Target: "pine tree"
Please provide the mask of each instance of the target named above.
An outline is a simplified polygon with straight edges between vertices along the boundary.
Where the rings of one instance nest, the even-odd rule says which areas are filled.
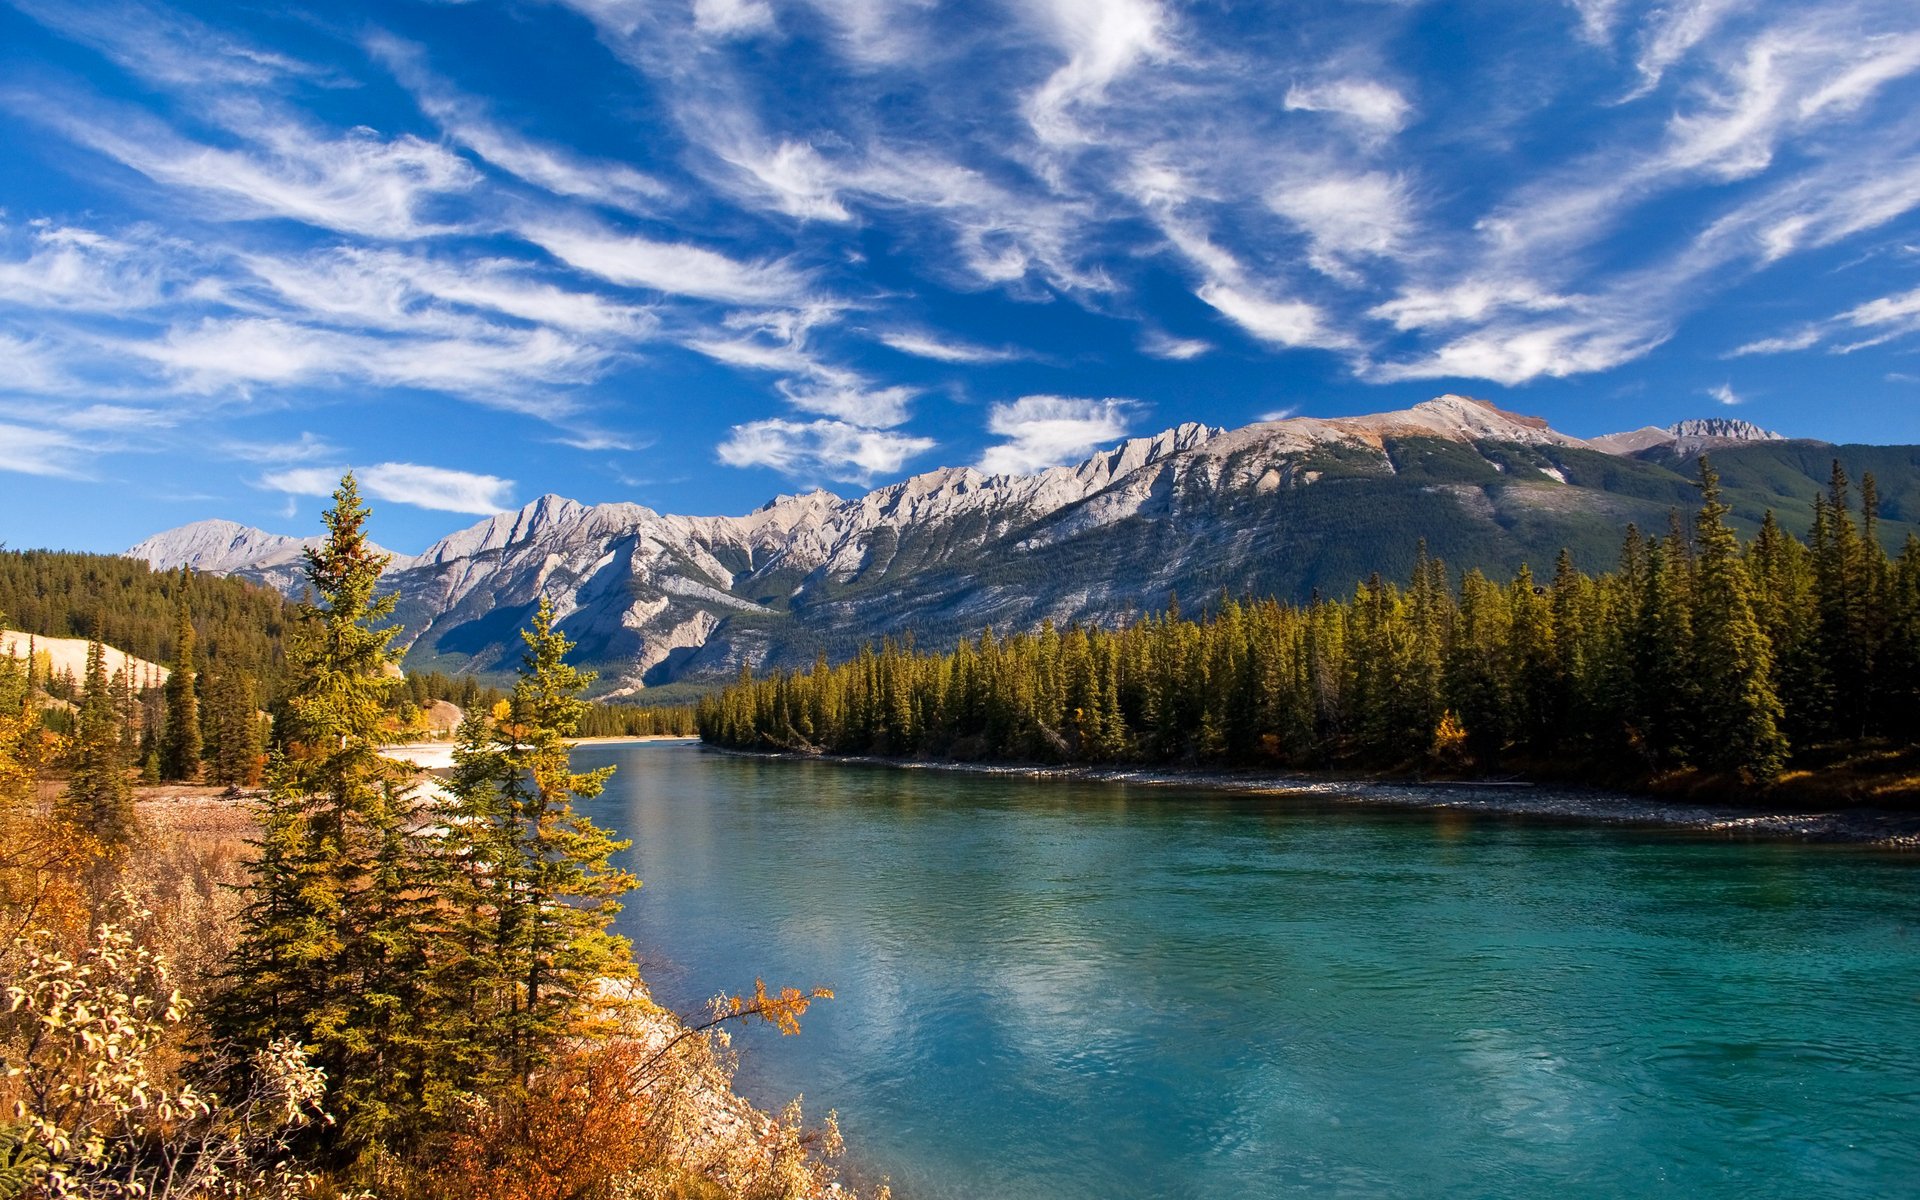
[[[215,678],[210,686],[207,706],[213,737],[208,757],[210,782],[228,787],[252,787],[259,783],[261,748],[261,730],[255,702],[255,682],[250,675],[236,668],[227,667]]]
[[[195,671],[195,635],[188,612],[183,604],[177,618],[173,667],[165,686],[165,719],[160,748],[160,771],[163,779],[189,781],[197,779],[200,773],[203,743]]]
[[[392,597],[375,599],[375,587],[387,559],[372,548],[365,535],[367,513],[350,473],[334,494],[322,544],[305,552],[310,594],[288,648],[289,689],[276,724],[276,744],[241,935],[228,967],[229,986],[215,1012],[217,1031],[247,1046],[290,1034],[309,1045],[311,1059],[328,1072],[328,1110],[340,1116],[340,1147],[368,1173],[416,1128],[424,1082],[436,1049],[424,1033],[424,949],[430,897],[421,888],[430,873],[415,841],[419,820],[407,771],[377,754],[380,724],[394,680],[389,674]]]
[[[571,644],[553,626],[552,606],[543,598],[535,615],[520,676],[488,746],[473,728],[464,730],[459,772],[454,783],[460,817],[458,836],[477,860],[488,863],[486,882],[469,885],[469,893],[493,911],[494,943],[474,972],[476,980],[493,980],[510,990],[497,1026],[500,1053],[515,1075],[524,1075],[538,1065],[563,1036],[578,1031],[595,1006],[602,980],[632,975],[628,943],[608,930],[622,897],[638,883],[611,860],[631,843],[617,840],[575,810],[574,801],[599,795],[612,768],[580,773],[570,770],[568,742],[589,706],[579,697],[594,676],[565,663]]]
[[[61,808],[68,820],[111,849],[123,848],[135,834],[135,819],[131,786],[120,732],[117,708],[105,667],[104,646],[95,638],[88,642],[84,689],[76,722],[72,769]]]
[[[1705,455],[1698,461],[1703,502],[1695,523],[1698,548],[1696,597],[1693,625],[1700,735],[1696,759],[1704,767],[1737,772],[1747,779],[1769,780],[1777,776],[1786,759],[1787,743],[1780,730],[1783,709],[1772,685],[1772,649],[1754,610],[1752,590],[1735,533],[1724,522],[1731,509],[1722,501],[1718,476]]]

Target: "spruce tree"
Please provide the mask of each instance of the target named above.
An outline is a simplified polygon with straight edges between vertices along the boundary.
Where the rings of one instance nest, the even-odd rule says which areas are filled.
[[[1724,522],[1731,509],[1723,502],[1717,474],[1705,455],[1699,461],[1703,504],[1696,519],[1697,587],[1693,621],[1696,692],[1700,702],[1697,762],[1710,768],[1737,772],[1745,779],[1769,780],[1777,776],[1786,758],[1787,744],[1780,727],[1783,711],[1772,681],[1772,651],[1765,632],[1754,611],[1753,592],[1734,531]]]
[[[105,666],[103,644],[97,639],[90,639],[87,650],[85,684],[76,721],[72,768],[61,807],[67,819],[111,849],[123,848],[136,832],[133,800],[115,700]]]
[[[478,720],[463,723],[451,789],[456,801],[442,853],[441,877],[451,884],[453,917],[441,935],[452,944],[434,957],[446,965],[439,982],[451,1001],[464,992],[493,990],[494,1015],[467,1020],[463,1036],[488,1039],[511,1074],[523,1076],[592,1017],[602,981],[633,974],[628,942],[608,931],[621,897],[638,883],[611,860],[631,843],[614,838],[576,810],[573,802],[599,795],[612,768],[577,774],[570,767],[568,742],[589,707],[579,696],[594,676],[565,663],[570,644],[555,628],[551,605],[543,598],[535,614],[519,679],[490,733]],[[491,945],[482,945],[482,932],[491,932]]]
[[[417,844],[419,818],[407,768],[379,756],[380,724],[392,686],[391,597],[376,598],[375,588],[387,558],[373,549],[364,531],[368,512],[349,473],[334,494],[323,542],[305,553],[311,599],[301,606],[288,648],[288,690],[276,723],[276,741],[241,935],[229,965],[230,986],[216,1012],[219,1032],[249,1046],[289,1034],[302,1040],[329,1079],[328,1109],[340,1118],[338,1141],[366,1178],[376,1177],[378,1164],[418,1129],[424,1078],[436,1048],[426,1039],[423,1003],[424,949],[430,898],[422,889],[429,872]]]
[[[178,615],[174,643],[175,647],[173,667],[165,686],[165,716],[160,748],[160,773],[165,780],[194,781],[200,774],[203,743],[195,671],[195,635],[188,611],[183,604]]]
[[[252,676],[234,667],[227,667],[212,681],[208,698],[209,718],[215,735],[209,758],[211,782],[230,787],[250,787],[258,784],[261,750],[260,723],[255,702],[255,684]]]

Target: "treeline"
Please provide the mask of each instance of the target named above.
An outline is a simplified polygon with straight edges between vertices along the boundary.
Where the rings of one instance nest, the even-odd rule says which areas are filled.
[[[1405,586],[1372,577],[1345,599],[1319,598],[1307,604],[1226,600],[1199,621],[1171,611],[1113,631],[1079,626],[997,637],[991,630],[943,655],[891,642],[840,665],[741,681],[697,706],[699,735],[716,745],[830,753],[1088,763],[1214,763],[1314,768],[1584,771],[1642,781],[1686,767],[1754,783],[1774,779],[1800,751],[1884,740],[1906,745],[1920,737],[1920,539],[1891,559],[1877,541],[1877,497],[1871,475],[1863,479],[1857,508],[1838,462],[1805,541],[1786,533],[1771,514],[1747,545],[1735,536],[1713,467],[1700,460],[1701,508],[1656,537],[1629,526],[1615,571],[1588,576],[1563,551],[1549,579],[1524,568],[1502,583],[1471,569],[1455,583],[1446,565],[1422,553]]]
[[[602,703],[592,705],[582,718],[579,727],[580,737],[690,736],[698,732],[693,706],[654,707],[646,708]]]

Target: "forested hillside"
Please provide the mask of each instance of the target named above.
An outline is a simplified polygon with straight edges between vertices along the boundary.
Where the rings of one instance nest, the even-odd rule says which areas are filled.
[[[1473,567],[1458,577],[1418,545],[1406,587],[1372,576],[1343,599],[1247,601],[1225,596],[1204,620],[1182,619],[1177,609],[1112,631],[1079,625],[999,638],[989,631],[942,655],[891,642],[841,665],[742,681],[699,707],[701,736],[720,745],[836,753],[1081,762],[1215,763],[1401,770],[1530,770],[1640,783],[1686,769],[1749,786],[1768,783],[1796,764],[1875,746],[1900,754],[1920,736],[1920,537],[1908,535],[1896,559],[1881,547],[1883,500],[1870,474],[1856,495],[1837,463],[1824,493],[1813,498],[1809,539],[1794,538],[1769,514],[1743,547],[1719,475],[1703,458],[1697,513],[1648,534],[1629,526],[1612,572],[1589,576],[1563,551],[1550,578],[1522,567],[1501,583]]]
[[[177,621],[183,606],[190,615],[201,660],[212,668],[233,667],[256,675],[272,690],[284,670],[286,632],[292,606],[279,592],[244,580],[177,570],[155,570],[142,562],[118,556],[44,550],[0,551],[0,608],[14,629],[41,636],[95,638],[142,659],[169,664],[176,660]]]

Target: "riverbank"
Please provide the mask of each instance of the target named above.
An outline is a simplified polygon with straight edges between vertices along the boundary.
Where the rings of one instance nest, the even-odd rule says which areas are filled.
[[[1807,842],[1856,844],[1908,851],[1920,850],[1920,812],[1875,808],[1819,805],[1758,808],[1540,783],[1390,780],[1371,777],[1199,769],[1071,766],[902,759],[873,756],[816,756],[704,746],[719,753],[780,760],[817,760],[841,765],[1234,792],[1270,796],[1306,795],[1348,803],[1687,830],[1743,838],[1772,838]]]
[[[797,1104],[779,1114],[758,1108],[733,1088],[734,1055],[722,1037],[690,1030],[687,1019],[654,1002],[643,980],[609,986],[624,1001],[614,1006],[616,1026],[600,1045],[638,1084],[594,1092],[611,1136],[629,1137],[641,1144],[647,1179],[670,1195],[728,1197],[775,1195],[809,1200],[851,1200],[854,1193],[840,1184],[828,1160],[839,1152],[839,1136],[830,1114],[821,1130],[804,1129]],[[252,841],[260,837],[254,806],[261,793],[221,787],[171,783],[136,787],[134,804],[146,847],[127,883],[149,909],[161,947],[192,992],[211,990],[231,948],[244,897]],[[602,1087],[608,1067],[594,1068],[585,1056],[578,1086]],[[47,780],[39,790],[49,803],[57,793],[58,781]],[[638,1105],[637,1115],[616,1111],[628,1103]],[[592,1141],[595,1130],[581,1129],[580,1136]],[[414,750],[451,749],[432,743]],[[649,737],[593,740],[646,741]],[[651,1065],[634,1072],[632,1063]]]

